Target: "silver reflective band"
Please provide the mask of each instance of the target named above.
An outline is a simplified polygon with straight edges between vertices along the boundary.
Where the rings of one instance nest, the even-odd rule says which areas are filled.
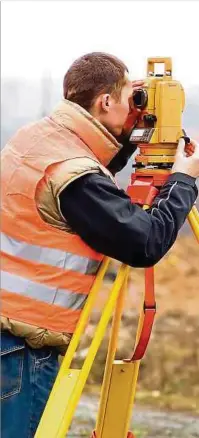
[[[72,253],[62,251],[57,249],[28,244],[24,242],[19,241],[10,237],[4,233],[1,233],[1,250],[6,253],[10,255],[32,261],[49,265],[61,268],[66,270],[70,270],[78,272],[83,274],[90,275],[94,275],[96,274],[101,262],[99,261],[90,259],[86,257],[76,255]]]
[[[58,305],[65,308],[69,308],[73,310],[79,310],[83,308],[87,298],[87,295],[79,294],[66,289],[58,289],[34,282],[19,276],[3,271],[1,273],[1,288],[13,293],[21,295],[44,302],[50,304]]]

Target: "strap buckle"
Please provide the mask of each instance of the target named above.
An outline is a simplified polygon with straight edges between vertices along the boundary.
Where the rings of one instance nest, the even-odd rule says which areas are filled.
[[[154,311],[156,313],[157,308],[156,303],[156,301],[154,304],[150,305],[147,305],[144,301],[143,308],[144,313],[147,311]]]

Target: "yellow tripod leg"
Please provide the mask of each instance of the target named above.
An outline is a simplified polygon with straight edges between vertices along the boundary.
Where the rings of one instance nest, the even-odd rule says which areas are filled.
[[[106,257],[103,262],[100,268],[97,276],[89,295],[83,311],[77,326],[62,363],[50,395],[41,419],[34,438],[44,438],[49,435],[46,435],[46,425],[49,424],[51,425],[52,418],[55,420],[54,423],[58,422],[54,409],[56,400],[61,387],[65,388],[67,372],[68,372],[75,352],[78,346],[80,339],[85,328],[92,309],[98,292],[101,286],[102,281],[109,265],[110,259]],[[60,398],[62,399],[58,402],[58,406],[62,403],[63,397]]]
[[[122,265],[119,270],[108,300],[99,323],[96,330],[95,335],[91,344],[85,361],[81,370],[69,370],[68,367],[71,360],[71,355],[68,360],[66,355],[65,368],[62,372],[54,386],[51,397],[50,397],[35,436],[37,438],[64,438],[69,429],[73,416],[75,410],[85,384],[99,346],[104,336],[106,328],[112,313],[126,274],[128,266]]]
[[[130,266],[127,271],[126,278],[124,279],[124,283],[122,287],[117,301],[116,308],[114,314],[111,331],[108,351],[107,356],[105,369],[103,382],[102,387],[100,404],[97,421],[96,428],[96,432],[97,436],[101,436],[104,420],[106,409],[106,405],[108,396],[111,377],[113,361],[114,361],[116,351],[117,347],[118,334],[119,330],[123,307],[128,277]]]
[[[96,429],[96,438],[127,438],[128,432],[135,396],[138,375],[139,371],[140,361],[130,362],[126,363],[120,360],[118,361],[115,360],[111,367],[111,374],[109,378],[108,387],[104,386],[102,393],[99,414]],[[143,312],[141,312],[137,334],[136,341],[138,341],[143,322]],[[106,384],[108,379],[104,379],[103,385]],[[99,416],[103,414],[103,417]]]
[[[193,206],[191,211],[190,212],[188,216],[188,220],[193,232],[195,236],[199,243],[199,213],[196,207],[197,206]]]
[[[133,434],[128,430],[132,414],[140,363],[140,360],[133,360],[134,354],[131,360],[125,361],[113,361],[115,354],[117,345],[116,344],[120,320],[122,311],[122,307],[121,303],[118,303],[113,322],[112,330],[103,384],[100,403],[100,407],[95,432],[93,432],[92,438],[122,438],[133,437]],[[137,348],[143,327],[145,316],[144,312],[145,306],[142,305],[139,321],[135,344]],[[154,288],[153,268],[148,268],[145,272],[145,290],[150,287]],[[123,291],[121,301],[122,302],[124,298],[124,289]],[[134,353],[137,351],[135,347]],[[151,303],[145,303],[146,305]],[[149,298],[147,294],[147,299]]]
[[[96,430],[96,438],[127,438],[130,420],[132,412],[132,406],[135,394],[139,366],[139,362],[133,362],[125,363],[122,361],[114,361],[112,367],[112,371],[106,407],[102,426],[100,434]]]
[[[199,225],[199,212],[195,204],[192,208],[192,210],[197,220],[197,221]]]

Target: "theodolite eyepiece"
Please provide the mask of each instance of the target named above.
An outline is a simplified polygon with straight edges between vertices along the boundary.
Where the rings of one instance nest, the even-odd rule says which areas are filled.
[[[134,106],[142,110],[147,106],[148,99],[148,95],[147,90],[143,89],[139,89],[134,92],[132,97]]]

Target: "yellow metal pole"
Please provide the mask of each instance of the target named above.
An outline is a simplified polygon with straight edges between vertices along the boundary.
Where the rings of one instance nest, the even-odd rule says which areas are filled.
[[[140,364],[142,360],[138,360],[133,363],[135,364],[133,377],[132,388],[132,398],[130,403],[129,404],[129,410],[127,414],[127,418],[129,418],[127,426],[129,424],[130,420],[130,416],[132,415],[134,402],[136,389],[137,382]],[[141,332],[143,324],[144,316],[144,309],[143,311],[144,305],[144,300],[143,300],[141,308],[139,320],[137,333],[136,335],[135,348],[137,344],[140,337]],[[147,273],[154,271],[154,267],[150,267],[145,269],[145,290],[147,286],[148,288],[147,279]],[[154,285],[154,273],[153,275],[153,287]]]
[[[96,427],[96,438],[108,438],[112,436],[115,438],[127,438],[129,430],[130,421],[132,414],[138,376],[140,363],[142,361],[138,360],[131,362],[119,360],[113,360],[118,332],[118,320],[116,320],[116,332],[111,333],[109,356],[107,360],[105,375],[103,383],[103,388],[101,397],[100,406]],[[134,350],[134,352],[139,341],[143,325],[144,317],[143,302],[142,302]],[[148,268],[145,271],[145,288],[149,286],[148,281],[148,273],[154,268]],[[112,328],[114,330],[114,323]]]
[[[133,373],[132,386],[131,399],[128,406],[128,410],[126,413],[126,421],[125,438],[126,438],[128,433],[130,421],[132,414],[134,405],[135,397],[136,390],[138,377],[141,360],[138,360],[133,363],[134,366],[132,371]],[[144,315],[143,316],[143,311],[142,309],[140,315],[139,319],[138,328],[136,338],[136,345],[138,341],[143,323],[143,319]]]
[[[193,232],[195,236],[199,243],[199,220],[198,218],[199,214],[195,206],[194,206],[188,215],[188,220]]]
[[[123,401],[126,406],[125,418],[121,415],[120,422],[115,421],[118,425],[118,431],[117,429],[118,436],[120,436],[119,427],[123,422],[123,427],[124,437],[127,438],[128,429],[132,412],[135,395],[140,363],[142,361],[137,361],[128,364],[121,361],[114,361],[117,344],[118,333],[122,310],[122,304],[124,297],[124,289],[120,294],[120,303],[118,303],[115,314],[115,318],[113,322],[105,371],[101,396],[100,405],[96,426],[96,438],[107,437],[111,432],[113,415],[116,413],[111,414],[110,418],[108,419],[110,412],[110,403],[112,407],[112,403],[109,397],[111,397],[110,390],[113,396],[113,400],[118,397],[118,394],[113,392],[117,391],[117,387],[115,387],[114,380],[117,376],[117,368],[123,368],[128,374],[129,382],[131,386],[131,390],[130,395],[126,387],[126,395]],[[143,301],[142,303],[135,343],[136,346],[140,337],[144,319],[143,306]],[[143,208],[147,209],[149,205],[144,205]],[[124,402],[128,400],[127,406]],[[145,278],[145,289],[146,287],[146,280]]]
[[[192,210],[198,222],[199,225],[199,212],[195,204],[192,208]]]
[[[60,385],[65,377],[68,370],[70,366],[81,337],[86,325],[95,301],[96,297],[101,285],[104,276],[110,262],[110,258],[105,257],[105,258],[100,268],[93,286],[91,290],[84,308],[74,334],[70,343],[67,351],[62,363],[50,395],[38,427],[36,433],[35,438],[46,438],[43,434],[43,430],[45,430],[45,424],[49,422],[50,413],[54,414],[53,413],[53,409],[56,397],[56,395],[59,391]]]
[[[93,434],[93,438],[94,438],[96,434],[96,438],[127,438],[128,429],[127,420],[127,414],[129,410],[129,405],[131,401],[132,385],[134,372],[135,362],[124,363],[123,361],[119,361],[115,360],[112,367],[110,386],[108,395],[108,399],[106,405],[106,410],[103,423],[102,432]]]
[[[111,331],[108,351],[107,356],[101,393],[100,404],[97,420],[96,426],[96,430],[97,438],[101,436],[103,426],[107,400],[108,396],[113,362],[115,357],[117,346],[118,336],[120,324],[123,308],[128,278],[130,267],[128,267],[127,270],[126,277],[123,284],[118,297],[116,308],[114,314]]]
[[[69,367],[74,356],[74,354],[78,346],[81,337],[83,333],[87,323],[96,298],[102,283],[105,274],[107,270],[108,266],[110,262],[110,258],[105,257],[93,286],[91,290],[86,303],[80,319],[77,326],[74,334],[70,343],[67,351],[62,363],[62,367],[63,371]],[[61,373],[61,368],[60,371]]]
[[[66,408],[59,430],[56,438],[64,438],[70,426],[73,416],[75,410],[83,389],[85,384],[93,362],[103,337],[105,333],[106,328],[114,307],[126,275],[128,270],[128,266],[122,264],[120,268],[112,289],[111,294],[105,307],[101,318],[95,333],[95,335],[91,344],[86,358],[73,392],[69,404]]]
[[[108,438],[112,437],[117,438],[127,438],[129,430],[129,426],[132,413],[132,409],[135,396],[137,380],[138,376],[140,361],[129,362],[125,362],[122,360],[114,360],[111,368],[110,383],[108,380],[108,393],[106,399],[104,397],[105,407],[104,411],[100,411],[104,414],[102,419],[98,422],[96,430],[96,438]],[[143,307],[142,305],[139,321],[135,345],[137,345],[142,327],[143,323]]]

